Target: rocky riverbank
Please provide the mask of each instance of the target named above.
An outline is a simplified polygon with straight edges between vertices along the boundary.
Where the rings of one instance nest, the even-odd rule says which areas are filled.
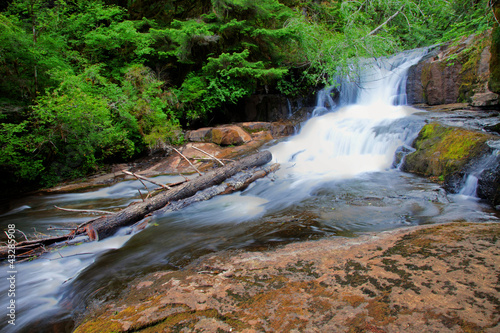
[[[86,313],[75,332],[309,332],[498,332],[500,328],[500,271],[498,264],[500,257],[500,223],[454,223],[445,225],[424,226],[373,234],[366,234],[356,238],[335,238],[291,244],[275,250],[260,252],[223,252],[206,256],[179,271],[159,271],[136,280],[116,299],[103,305],[99,304]]]
[[[113,165],[100,173],[83,180],[75,181],[44,190],[49,193],[59,193],[83,190],[100,186],[108,186],[117,182],[135,178],[122,172],[124,169],[148,177],[152,177],[163,174],[189,174],[196,173],[195,169],[205,171],[215,167],[218,163],[213,157],[222,161],[223,163],[255,152],[264,145],[272,141],[277,140],[295,133],[296,129],[299,124],[298,120],[291,121],[265,122],[247,122],[200,129],[186,132],[185,136],[186,144],[176,148],[183,156],[177,153],[170,147],[163,150],[154,152],[149,156],[127,163]],[[191,161],[192,165],[187,160]]]

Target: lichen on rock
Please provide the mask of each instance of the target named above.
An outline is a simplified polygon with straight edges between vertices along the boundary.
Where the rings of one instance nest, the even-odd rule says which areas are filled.
[[[336,238],[290,244],[282,248],[260,252],[225,252],[208,255],[182,270],[152,273],[135,281],[123,296],[87,314],[75,332],[279,332],[497,332],[500,324],[498,286],[500,247],[499,249],[500,223],[453,223],[364,235],[357,238]]]
[[[461,128],[448,127],[437,123],[431,123],[424,126],[413,144],[416,151],[406,156],[404,163],[402,167],[404,171],[416,173],[428,177],[433,177],[441,180],[445,180],[454,174],[462,171],[469,162],[478,157],[483,153],[488,150],[487,141],[493,138],[491,135]]]
[[[491,74],[489,79],[488,86],[491,91],[495,93],[500,94],[500,24],[495,24],[492,33],[491,57],[490,60],[490,68]],[[500,4],[497,0],[494,3],[494,14],[498,21],[500,17]]]

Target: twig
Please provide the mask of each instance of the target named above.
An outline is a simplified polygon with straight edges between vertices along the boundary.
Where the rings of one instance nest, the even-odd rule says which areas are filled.
[[[146,199],[148,199],[151,193],[150,193],[149,189],[146,185],[141,179],[141,178],[138,177],[138,175],[132,174],[137,177],[137,178],[145,188],[148,192],[148,196],[147,194]],[[142,194],[138,188],[138,191],[140,195],[143,202],[146,200],[142,197]]]
[[[154,181],[148,178],[131,172],[126,170],[122,170],[123,173],[134,176],[135,177],[140,180],[142,180],[141,179],[156,185],[166,189],[172,189],[168,185],[162,184]],[[143,185],[147,188],[144,184],[143,182]],[[141,182],[142,184],[142,181]],[[148,191],[149,193],[149,190]]]
[[[142,194],[140,190],[138,190],[139,193],[143,202],[145,201]],[[148,190],[148,192],[149,192],[149,191]]]
[[[390,17],[383,23],[369,33],[366,37],[369,36],[376,34],[381,28],[387,24],[392,20],[403,10],[404,6],[404,4],[397,12]]]
[[[192,158],[200,161],[213,161],[213,158],[209,158],[195,157],[197,158]],[[221,161],[234,162],[234,160],[230,159],[220,159]]]
[[[18,229],[14,229],[19,232],[25,237],[26,241],[28,241],[28,238],[25,233]]]
[[[211,158],[215,160],[223,166],[224,166],[224,163],[219,159],[205,151],[194,146],[191,147],[205,154]]]
[[[112,212],[100,210],[88,210],[74,209],[62,208],[55,205],[54,206],[55,208],[60,210],[72,212],[80,212],[93,213],[106,214],[113,215],[117,213],[113,212]]]
[[[11,238],[9,237],[11,237],[13,236],[9,236],[9,234],[5,231],[4,230],[5,235],[9,238],[10,241]],[[12,240],[17,243],[19,243],[14,239],[12,238]]]
[[[179,173],[179,176],[182,176],[185,180],[185,182],[188,182],[189,180],[190,179],[185,176]]]
[[[174,151],[175,151],[182,157],[194,168],[197,173],[201,176],[202,174],[189,160],[189,159],[184,156],[181,152],[176,149],[177,148],[172,147]]]
[[[185,177],[184,176],[185,180],[184,181],[180,181],[175,183],[170,183],[169,186],[178,186],[184,183],[189,181],[189,179]]]
[[[66,228],[60,227],[58,228],[50,227],[46,229],[49,230],[75,230],[75,228]]]
[[[59,260],[63,258],[67,258],[75,256],[86,255],[91,255],[94,253],[88,252],[81,252],[83,253],[78,253],[63,257],[62,255],[61,258],[59,258],[47,259],[50,261]],[[60,255],[59,251],[58,252]]]

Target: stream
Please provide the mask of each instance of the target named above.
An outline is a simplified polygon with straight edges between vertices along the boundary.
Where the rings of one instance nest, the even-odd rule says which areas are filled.
[[[33,261],[15,264],[15,297],[10,297],[8,279],[11,275],[7,266],[0,266],[0,303],[4,309],[0,326],[1,332],[72,332],[73,316],[91,305],[98,305],[120,294],[133,279],[158,270],[179,269],[203,255],[217,251],[232,249],[260,250],[287,243],[324,237],[355,237],[358,233],[383,231],[409,226],[457,221],[481,222],[498,219],[497,213],[474,197],[473,188],[454,195],[448,194],[437,184],[420,177],[402,172],[398,168],[400,161],[394,157],[403,146],[407,150],[425,122],[425,112],[405,105],[406,70],[426,54],[423,48],[364,64],[362,74],[341,80],[341,86],[329,88],[319,94],[315,115],[305,123],[298,134],[283,141],[264,146],[273,153],[273,162],[282,165],[276,173],[255,182],[243,192],[218,197],[192,205],[182,210],[151,217],[147,229],[135,233],[129,228],[123,228],[114,236],[101,241],[65,247]],[[140,199],[138,191],[143,185],[138,181],[125,181],[114,185],[83,193],[32,195],[10,201],[10,211],[0,216],[0,225],[4,230],[10,224],[30,235],[36,232],[58,234],[66,231],[46,231],[50,227],[73,226],[89,219],[81,214],[58,211],[53,205],[81,209],[111,209],[122,208]],[[15,298],[15,326],[9,324],[6,305]],[[166,183],[179,181],[178,176],[161,176],[156,180]]]

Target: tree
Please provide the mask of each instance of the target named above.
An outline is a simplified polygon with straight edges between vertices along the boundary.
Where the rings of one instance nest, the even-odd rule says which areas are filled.
[[[182,141],[181,124],[202,124],[215,113],[222,114],[229,106],[254,93],[281,93],[288,96],[307,94],[325,84],[334,84],[335,76],[363,57],[376,57],[411,48],[428,45],[488,29],[495,23],[490,6],[497,3],[486,0],[400,0],[327,1],[307,0],[162,0],[153,2],[141,0],[13,0],[0,9],[0,84],[0,109],[17,110],[0,115],[0,146],[4,154],[0,158],[0,167],[18,180],[37,181],[46,185],[62,179],[80,176],[95,171],[102,163],[127,159],[142,153]],[[23,103],[25,108],[11,107]]]

